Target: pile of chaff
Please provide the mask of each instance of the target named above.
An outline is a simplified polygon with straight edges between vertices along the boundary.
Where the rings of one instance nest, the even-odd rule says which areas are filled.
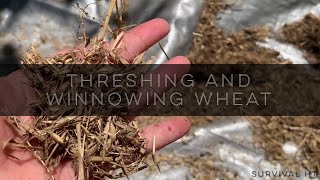
[[[79,180],[90,179],[102,179],[106,177],[115,178],[127,176],[131,173],[138,171],[144,168],[141,162],[144,160],[146,152],[145,145],[145,140],[138,135],[138,128],[134,123],[130,123],[118,116],[68,116],[65,111],[62,116],[37,116],[32,124],[27,124],[14,117],[10,119],[15,128],[22,136],[25,143],[24,148],[32,151],[35,157],[39,159],[48,172],[51,178],[54,179],[52,173],[54,168],[59,164],[62,159],[72,161]],[[118,55],[123,33],[119,32],[113,40],[114,43],[107,48],[104,47],[104,39],[109,31],[109,23],[112,12],[116,4],[116,0],[112,0],[108,11],[100,30],[89,42],[88,38],[84,37],[84,42],[68,52],[50,57],[43,57],[33,49],[29,50],[27,54],[23,59],[23,64],[44,64],[49,66],[42,66],[48,69],[52,72],[46,74],[57,74],[62,73],[63,69],[55,68],[49,64],[123,64],[128,63]],[[53,89],[62,89],[67,92],[69,87],[63,87],[65,82],[64,80],[57,84],[50,84],[44,81],[42,77],[33,69],[25,69],[28,77],[31,81],[40,101],[44,101],[45,93]],[[134,63],[140,63],[143,57],[139,55],[134,61]],[[80,107],[80,111],[90,111],[84,107]],[[126,69],[121,69],[122,73]],[[33,66],[25,66],[33,68]]]
[[[281,33],[280,31],[279,39],[283,41],[294,45],[298,47],[299,49],[304,51],[305,58],[311,63],[319,63],[320,61],[320,27],[320,17],[312,14],[307,14],[301,21],[295,22],[291,24],[288,24],[283,27]]]

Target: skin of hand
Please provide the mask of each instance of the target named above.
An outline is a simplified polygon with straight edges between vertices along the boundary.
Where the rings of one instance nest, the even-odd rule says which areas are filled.
[[[0,180],[41,180],[48,179],[48,175],[44,168],[39,161],[32,156],[30,152],[21,149],[5,148],[6,143],[10,140],[18,137],[18,135],[6,121],[7,117],[3,116],[0,116]],[[142,24],[126,32],[123,38],[123,47],[124,51],[120,55],[130,63],[136,55],[145,51],[150,47],[159,41],[169,33],[170,29],[168,24],[165,20],[157,18]],[[35,97],[33,90],[28,84],[28,81],[22,71],[16,71],[7,76],[0,79],[0,107],[7,107],[14,112],[20,112],[26,109],[28,99],[31,99]],[[171,117],[158,124],[149,126],[148,126],[140,131],[140,135],[147,140],[147,148],[151,151],[153,137],[155,136],[157,141],[156,148],[157,150],[175,141],[185,135],[190,130],[191,124],[187,118],[188,117]],[[56,180],[73,180],[77,178],[70,162],[62,162],[53,172]],[[172,59],[165,64],[190,64],[189,60],[185,57],[179,56]],[[19,118],[32,123],[32,117],[20,117]],[[180,69],[182,74],[187,73],[188,69]],[[107,42],[105,46],[109,46]]]

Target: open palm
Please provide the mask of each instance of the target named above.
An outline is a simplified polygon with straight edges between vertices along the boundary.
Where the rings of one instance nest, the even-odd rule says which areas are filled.
[[[5,148],[8,141],[17,137],[18,135],[7,122],[7,117],[3,116],[0,116],[0,180],[43,180],[49,178],[48,174],[42,164],[29,152],[25,150],[14,148]],[[124,51],[120,55],[129,62],[131,62],[135,56],[145,51],[164,37],[169,33],[169,27],[166,21],[159,19],[154,19],[138,26],[124,34],[123,41],[123,47]],[[18,112],[24,111],[28,101],[28,100],[35,96],[33,90],[26,82],[28,81],[22,71],[16,71],[6,77],[0,78],[0,107],[6,107],[13,111]],[[172,117],[156,125],[149,126],[140,131],[140,135],[147,140],[147,148],[152,149],[152,140],[155,135],[157,140],[156,149],[159,149],[180,138],[188,132],[190,128],[190,123],[186,117]],[[54,175],[57,180],[72,180],[77,179],[71,163],[66,161],[61,163],[54,171]],[[176,57],[167,62],[169,64],[189,64],[189,60],[184,57]],[[18,117],[27,121],[32,121],[31,117]],[[185,73],[186,69],[180,69],[181,73]]]

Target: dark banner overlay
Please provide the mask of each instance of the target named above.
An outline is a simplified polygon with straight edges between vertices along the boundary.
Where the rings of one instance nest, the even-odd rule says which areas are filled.
[[[1,106],[0,115],[44,115],[49,116],[72,115],[142,115],[163,116],[172,115],[177,116],[181,115],[198,116],[236,116],[240,115],[251,116],[261,115],[266,116],[320,116],[320,65],[164,65],[100,65],[20,65],[20,69],[25,75],[17,77],[11,74],[0,78]],[[23,78],[28,78],[30,82],[27,86],[34,90],[34,97],[24,92],[29,88],[25,87],[11,93],[10,88],[6,88],[8,82],[18,87],[20,82],[28,82]],[[16,99],[24,95],[31,96],[23,98],[32,98],[32,104],[28,103],[31,110],[16,110],[15,107],[23,107],[25,102]],[[11,65],[2,65],[1,69],[9,69]],[[13,102],[7,100],[12,96]]]

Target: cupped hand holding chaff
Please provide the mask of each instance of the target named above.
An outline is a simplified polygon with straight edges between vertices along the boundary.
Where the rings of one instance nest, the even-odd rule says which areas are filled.
[[[18,134],[7,121],[7,117],[2,116],[0,119],[0,175],[1,179],[19,180],[21,179],[38,180],[48,179],[49,176],[44,167],[31,153],[18,147],[12,148],[7,146],[12,139],[17,139]],[[124,51],[120,55],[130,63],[139,54],[145,51],[160,40],[169,33],[169,26],[163,19],[155,19],[138,26],[124,34],[122,41]],[[1,83],[0,92],[0,106],[8,108],[13,111],[17,112],[24,111],[29,100],[34,98],[34,93],[32,88],[26,82],[28,81],[22,71],[16,71],[5,77],[0,79]],[[186,117],[172,117],[156,125],[149,126],[140,131],[140,135],[147,140],[147,148],[151,153],[153,149],[159,149],[175,141],[187,133],[190,128],[190,123]],[[71,163],[67,161],[62,161],[58,167],[53,172],[55,179],[71,180],[75,179],[76,175]],[[189,61],[184,57],[176,57],[167,62],[167,64],[189,64]],[[18,118],[28,122],[32,122],[32,117],[18,117]],[[186,73],[187,69],[177,69],[181,74]],[[111,41],[106,47],[112,45]],[[156,139],[156,143],[154,143],[154,139]],[[163,91],[168,90],[164,88]]]

